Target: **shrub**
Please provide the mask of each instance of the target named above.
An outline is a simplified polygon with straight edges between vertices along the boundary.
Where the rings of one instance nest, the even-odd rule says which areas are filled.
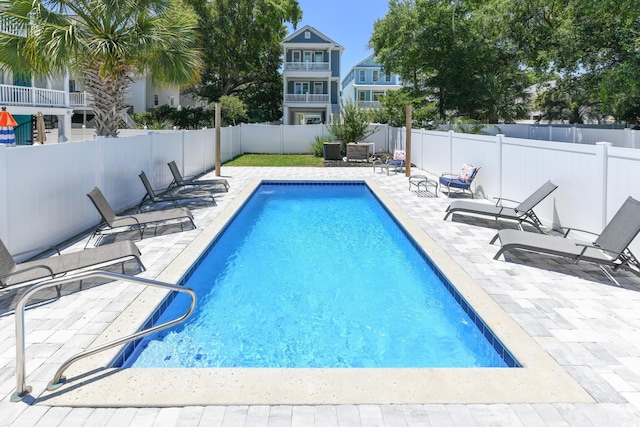
[[[315,141],[311,146],[311,150],[312,154],[316,157],[323,157],[324,155],[324,143],[327,142],[331,142],[332,138],[329,136],[317,136],[315,137]]]

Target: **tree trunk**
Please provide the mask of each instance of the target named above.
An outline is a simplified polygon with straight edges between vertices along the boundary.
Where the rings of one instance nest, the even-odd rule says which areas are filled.
[[[112,75],[101,76],[99,69],[90,66],[86,66],[83,71],[84,85],[87,92],[93,95],[92,106],[94,110],[96,125],[96,135],[103,136],[117,137],[119,125],[122,121],[123,114],[127,111],[127,107],[124,102],[125,95],[128,88],[132,82],[126,67]]]

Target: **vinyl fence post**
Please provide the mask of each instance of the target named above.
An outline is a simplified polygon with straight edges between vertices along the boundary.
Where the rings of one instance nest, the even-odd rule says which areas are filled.
[[[597,142],[596,144],[600,149],[598,150],[598,154],[601,158],[601,167],[600,176],[602,177],[601,182],[601,204],[602,202],[601,220],[602,228],[606,227],[608,221],[607,218],[608,194],[608,148],[613,145],[608,142]]]

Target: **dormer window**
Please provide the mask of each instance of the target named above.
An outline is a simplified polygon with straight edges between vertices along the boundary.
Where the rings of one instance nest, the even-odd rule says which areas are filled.
[[[309,39],[311,38],[311,34],[310,31],[305,31],[304,36],[305,39]]]

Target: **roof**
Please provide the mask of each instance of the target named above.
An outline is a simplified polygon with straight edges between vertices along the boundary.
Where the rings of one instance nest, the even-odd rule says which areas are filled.
[[[301,28],[285,38],[282,43],[290,42],[306,31],[310,31],[320,38],[324,40],[328,43],[330,43],[334,45],[341,50],[345,48],[338,43],[315,28],[309,25],[305,25],[305,26]]]

